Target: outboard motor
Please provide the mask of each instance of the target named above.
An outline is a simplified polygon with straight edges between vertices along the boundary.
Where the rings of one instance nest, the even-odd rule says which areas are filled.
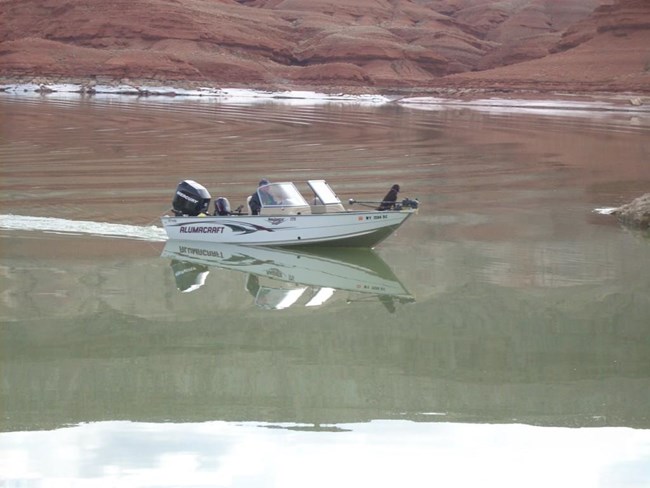
[[[231,210],[229,202],[227,198],[223,197],[220,197],[215,200],[215,210],[214,215],[224,216],[231,215]]]
[[[419,205],[419,201],[416,199],[411,199],[407,198],[403,200],[402,199],[401,205],[403,208],[407,208],[418,209]]]
[[[202,213],[207,213],[210,202],[211,196],[205,187],[192,180],[184,180],[178,184],[172,204],[174,213],[177,216],[185,215],[192,216],[196,216]]]

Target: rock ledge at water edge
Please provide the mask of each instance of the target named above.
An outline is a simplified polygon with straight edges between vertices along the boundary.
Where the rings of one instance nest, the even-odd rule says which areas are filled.
[[[650,229],[650,192],[642,196],[637,198],[631,202],[616,209],[613,213],[623,223],[644,230]]]

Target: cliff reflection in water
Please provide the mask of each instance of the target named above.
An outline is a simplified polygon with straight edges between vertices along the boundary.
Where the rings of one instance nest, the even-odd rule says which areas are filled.
[[[246,289],[254,299],[254,304],[263,309],[278,310],[297,305],[308,307],[320,306],[333,299],[337,293],[347,292],[345,296],[348,303],[376,298],[391,312],[395,311],[396,304],[411,302],[415,300],[400,282],[385,262],[369,249],[286,249],[192,242],[171,240],[165,244],[162,257],[171,258],[171,265],[178,289],[184,292],[192,292],[204,285],[211,268],[239,271],[246,274]]]
[[[294,273],[294,286],[315,286],[300,277],[313,259],[336,279],[351,277],[335,270],[354,270],[366,284],[380,278],[386,286],[399,287],[385,270],[376,274],[362,259],[345,262],[328,257],[297,254],[261,256],[216,252],[205,285],[189,293],[180,293],[168,256],[148,243],[111,242],[112,253],[122,245],[130,257],[91,254],[106,240],[50,235],[37,239],[3,238],[13,256],[5,270],[2,317],[2,431],[45,429],[83,422],[110,420],[197,422],[209,420],[286,422],[315,425],[340,424],[384,418],[483,423],[522,423],[559,426],[621,426],[648,428],[650,396],[647,331],[648,297],[643,291],[646,275],[639,275],[636,287],[598,281],[571,286],[567,301],[567,287],[527,288],[506,287],[487,280],[458,281],[457,263],[480,263],[464,247],[442,248],[436,263],[449,263],[451,269],[438,268],[439,288],[430,272],[425,277],[404,264],[390,247],[385,254],[396,271],[422,292],[423,298],[390,312],[374,297],[353,303],[333,297],[320,307],[293,306],[271,313],[254,305],[245,284],[251,271],[278,269],[273,275]],[[41,249],[76,249],[74,257],[49,258],[31,249],[35,244]],[[247,274],[217,265],[223,259]],[[425,266],[436,253],[418,259]]]

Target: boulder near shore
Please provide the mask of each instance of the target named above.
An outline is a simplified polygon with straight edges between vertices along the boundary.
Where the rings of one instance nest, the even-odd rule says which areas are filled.
[[[613,213],[623,224],[644,230],[650,230],[650,193],[647,193],[642,196],[637,198],[631,202],[616,209]]]

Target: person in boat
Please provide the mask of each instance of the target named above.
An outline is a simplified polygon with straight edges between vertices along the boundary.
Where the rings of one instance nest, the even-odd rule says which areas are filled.
[[[258,189],[252,194],[250,198],[249,203],[250,208],[253,215],[258,215],[262,207],[262,203],[265,205],[272,205],[276,203],[273,197],[266,186],[271,182],[264,177],[258,184]],[[260,202],[260,196],[263,199]]]
[[[400,188],[399,184],[394,184],[384,198],[377,210],[388,210],[394,208]]]

